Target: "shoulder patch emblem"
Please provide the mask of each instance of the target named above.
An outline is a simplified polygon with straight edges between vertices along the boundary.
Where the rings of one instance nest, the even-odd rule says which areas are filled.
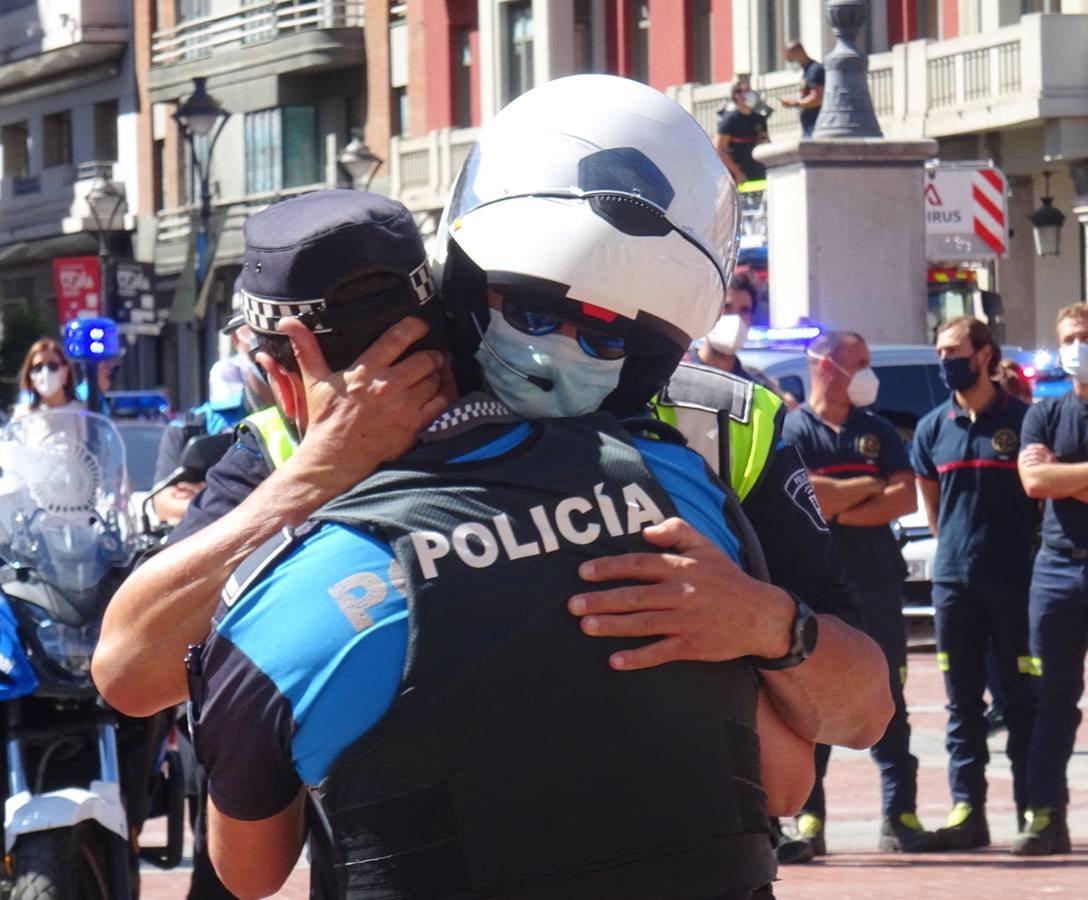
[[[818,531],[825,533],[829,532],[829,528],[824,518],[814,489],[805,469],[800,467],[785,482],[784,489],[794,505],[806,515]]]
[[[881,447],[880,439],[875,434],[866,434],[860,436],[856,439],[855,446],[858,453],[867,459],[874,460],[879,458]]]
[[[991,442],[993,448],[998,454],[1009,455],[1015,453],[1019,448],[1019,440],[1018,436],[1014,430],[1007,428],[1001,428],[993,436]]]

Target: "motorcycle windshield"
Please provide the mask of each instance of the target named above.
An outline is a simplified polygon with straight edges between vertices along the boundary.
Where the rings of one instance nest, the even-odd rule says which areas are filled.
[[[38,412],[9,423],[0,434],[0,556],[4,561],[30,567],[42,577],[72,597],[91,593],[112,566],[125,564],[131,553],[133,531],[129,515],[129,488],[123,441],[109,418],[85,411]]]

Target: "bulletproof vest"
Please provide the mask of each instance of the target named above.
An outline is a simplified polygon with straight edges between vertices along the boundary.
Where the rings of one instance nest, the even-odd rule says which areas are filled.
[[[718,664],[683,662],[639,672],[613,672],[608,656],[640,641],[586,637],[565,607],[569,596],[596,587],[578,578],[578,564],[601,556],[650,550],[639,531],[677,512],[616,419],[600,415],[536,422],[527,438],[497,458],[473,461],[470,451],[495,434],[488,427],[412,453],[317,513],[317,520],[341,522],[387,541],[396,557],[389,577],[406,595],[409,614],[408,652],[399,694],[383,719],[338,759],[326,780],[311,792],[332,836],[341,896],[404,900],[487,897],[595,900],[602,898],[720,898],[766,885],[774,876],[755,730],[756,678],[744,661]]]

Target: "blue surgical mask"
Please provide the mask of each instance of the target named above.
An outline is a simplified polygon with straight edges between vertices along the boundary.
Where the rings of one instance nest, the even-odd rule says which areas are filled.
[[[946,387],[952,391],[965,391],[974,386],[978,380],[978,372],[971,369],[971,357],[960,357],[956,358],[944,358],[940,360],[940,376]]]
[[[499,314],[493,314],[475,356],[490,390],[515,413],[526,418],[544,418],[577,416],[596,411],[604,400],[617,387],[624,360],[601,360],[588,356],[576,341],[558,334],[530,335],[518,331]],[[522,375],[550,381],[554,387],[548,392]]]

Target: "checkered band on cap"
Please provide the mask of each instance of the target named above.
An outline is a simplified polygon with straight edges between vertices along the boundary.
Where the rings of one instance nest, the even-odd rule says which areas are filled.
[[[280,318],[295,317],[311,313],[319,313],[325,309],[326,301],[321,298],[300,301],[296,300],[268,299],[257,296],[241,289],[241,309],[245,322],[257,332],[268,334],[279,334],[276,327]],[[311,329],[315,334],[328,333],[332,330],[316,322]]]
[[[433,279],[429,268],[425,260],[415,269],[409,273],[410,281],[418,297],[421,306],[425,304],[434,297],[435,291]]]

